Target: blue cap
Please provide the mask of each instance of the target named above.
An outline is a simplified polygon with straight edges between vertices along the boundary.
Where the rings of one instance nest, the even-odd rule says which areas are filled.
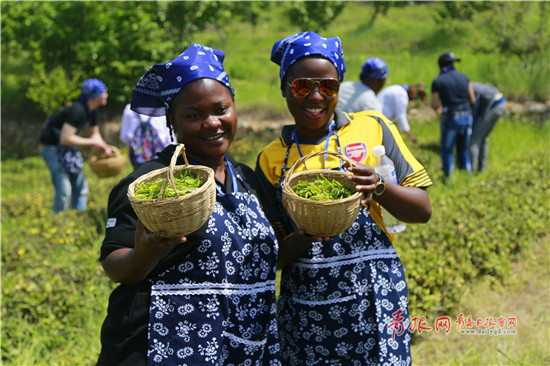
[[[362,70],[360,74],[360,79],[367,77],[373,79],[383,79],[387,78],[388,74],[388,69],[387,65],[385,61],[377,57],[368,57],[362,66]]]
[[[81,96],[84,99],[93,99],[98,97],[103,93],[107,92],[107,88],[103,82],[97,79],[88,79],[84,81],[84,82],[81,88]]]

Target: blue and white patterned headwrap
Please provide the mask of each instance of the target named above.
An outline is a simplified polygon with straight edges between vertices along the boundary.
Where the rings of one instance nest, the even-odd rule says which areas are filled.
[[[343,81],[346,68],[340,37],[334,37],[324,38],[314,32],[309,31],[295,34],[278,41],[273,45],[271,56],[271,60],[275,63],[280,66],[280,79],[283,79],[289,67],[297,60],[302,57],[313,55],[320,55],[326,58],[334,64],[339,76],[339,81]]]
[[[136,112],[151,116],[160,116],[167,115],[171,103],[174,98],[184,86],[197,79],[208,78],[216,80],[228,87],[233,97],[235,93],[230,84],[229,78],[223,67],[223,61],[226,54],[222,51],[194,43],[190,46],[174,60],[166,63],[156,64],[149,69],[141,78],[134,89],[131,104],[131,109]]]
[[[107,88],[103,82],[97,79],[86,79],[82,85],[81,90],[81,94],[80,99],[84,101],[88,99],[93,99],[98,97],[103,93],[107,92]]]
[[[360,79],[367,77],[373,79],[383,79],[387,78],[388,74],[388,69],[387,65],[385,61],[377,57],[368,57],[362,66],[362,70],[360,74]]]

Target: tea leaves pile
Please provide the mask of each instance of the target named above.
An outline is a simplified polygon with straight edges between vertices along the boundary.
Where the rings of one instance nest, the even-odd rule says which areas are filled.
[[[318,201],[333,201],[349,197],[353,194],[349,189],[345,187],[338,181],[334,179],[330,180],[320,174],[315,180],[310,182],[300,181],[293,187],[293,191],[299,196],[308,199]]]
[[[204,184],[197,175],[186,171],[175,173],[174,181],[178,196],[186,195],[193,192]],[[162,189],[166,181],[166,178],[159,178],[154,181],[140,184],[136,184],[135,195],[138,199],[158,199]],[[176,193],[169,183],[165,192],[164,198],[176,197]]]

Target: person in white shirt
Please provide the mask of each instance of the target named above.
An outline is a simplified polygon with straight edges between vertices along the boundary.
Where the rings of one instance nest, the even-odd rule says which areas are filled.
[[[410,130],[410,126],[407,119],[407,110],[409,102],[417,99],[423,102],[426,95],[426,88],[423,84],[411,85],[400,85],[398,84],[385,87],[377,96],[378,101],[382,104],[382,113],[388,118],[397,122],[401,131],[404,132],[413,143],[417,143],[417,138],[413,136]]]
[[[346,81],[341,84],[339,91],[338,109],[345,112],[358,112],[366,110],[374,110],[382,113],[382,106],[375,95],[381,90],[385,83],[388,76],[388,67],[384,60],[377,57],[370,57],[363,63],[359,82]]]
[[[123,142],[130,147],[129,155],[133,166],[136,167],[144,162],[153,159],[156,153],[161,151],[175,140],[166,122],[166,116],[152,117],[136,113],[130,109],[130,104],[127,104],[122,116],[121,127],[119,138]],[[148,141],[141,141],[146,138]]]

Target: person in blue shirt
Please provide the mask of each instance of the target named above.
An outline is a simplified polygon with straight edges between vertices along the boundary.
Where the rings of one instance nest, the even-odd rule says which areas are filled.
[[[454,156],[453,151],[456,145],[457,153],[457,164],[460,169],[464,169],[471,173],[472,169],[468,151],[473,122],[472,107],[476,101],[472,84],[467,76],[455,70],[454,63],[461,61],[451,52],[447,52],[440,55],[438,62],[441,73],[432,81],[432,107],[441,119],[441,129],[440,152],[444,177],[448,178],[452,173],[454,166]]]

